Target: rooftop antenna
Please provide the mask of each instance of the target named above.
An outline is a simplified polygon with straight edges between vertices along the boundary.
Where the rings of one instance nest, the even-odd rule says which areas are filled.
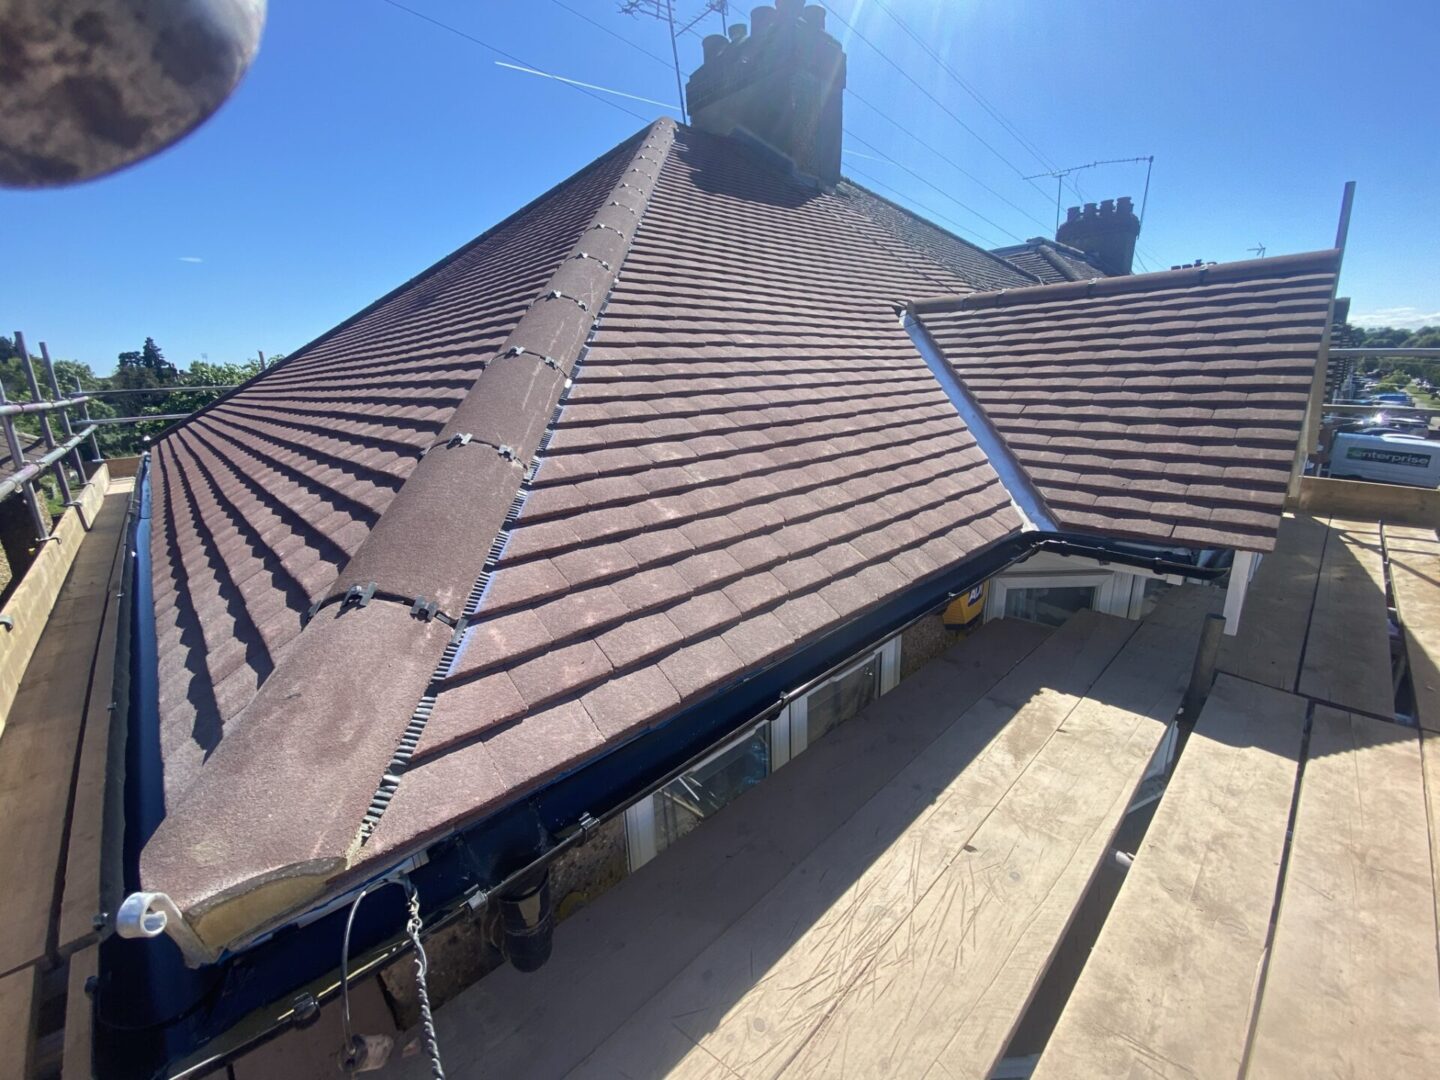
[[[1032,180],[1047,177],[1056,179],[1057,191],[1055,209],[1056,228],[1059,229],[1061,205],[1064,181],[1070,174],[1099,166],[1115,164],[1147,163],[1147,169],[1144,193],[1139,218],[1142,228],[1148,201],[1148,192],[1153,165],[1154,155],[1123,159],[1114,159],[1098,160],[1087,164],[1034,174],[1023,179]]]
[[[728,0],[706,0],[699,13],[687,23],[677,27],[675,19],[674,0],[620,0],[619,9],[621,14],[646,16],[665,23],[670,36],[676,81],[683,121],[688,123],[682,73],[678,53],[678,39],[684,33],[698,33],[693,29],[703,19],[712,13],[720,17],[720,34],[725,35],[728,21]]]
[[[1267,248],[1262,242],[1258,242],[1256,246],[1246,249],[1249,252],[1255,254],[1257,258],[1264,258]]]

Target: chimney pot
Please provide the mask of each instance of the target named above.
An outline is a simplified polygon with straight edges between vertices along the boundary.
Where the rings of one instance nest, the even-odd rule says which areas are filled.
[[[729,46],[730,42],[726,36],[719,34],[712,34],[706,36],[702,41],[702,49],[705,63],[711,63],[720,57]]]
[[[729,44],[717,34],[704,40],[704,63],[691,75],[685,92],[691,123],[699,130],[723,136],[740,135],[788,161],[797,175],[827,187],[840,179],[846,61],[842,45],[824,30],[825,12],[817,4],[807,8],[802,0],[776,0],[774,7],[760,5],[750,10],[751,23],[729,26]]]
[[[1104,200],[1100,203],[1087,203],[1082,207],[1068,207],[1066,219],[1056,231],[1056,240],[1085,252],[1102,270],[1111,275],[1122,275],[1131,273],[1136,241],[1139,231],[1139,222],[1133,211],[1133,201],[1128,197]]]

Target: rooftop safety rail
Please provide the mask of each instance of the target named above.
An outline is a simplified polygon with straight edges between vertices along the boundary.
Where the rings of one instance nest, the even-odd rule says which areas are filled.
[[[42,372],[38,372],[22,332],[15,331],[14,340],[32,400],[11,402],[0,384],[0,424],[5,444],[0,453],[8,454],[8,465],[0,476],[0,500],[21,492],[29,509],[38,545],[53,539],[48,515],[44,511],[36,483],[46,471],[51,471],[65,507],[77,505],[66,468],[66,459],[82,482],[90,473],[79,449],[89,439],[92,462],[103,458],[95,435],[102,426],[182,419],[190,414],[186,412],[91,418],[88,404],[108,397],[140,393],[153,394],[205,391],[221,392],[235,388],[229,384],[83,390],[76,375],[74,392],[62,393],[46,342],[39,342]],[[38,416],[40,431],[39,441],[25,447],[15,421],[24,416]],[[43,374],[50,396],[43,395],[39,374]],[[43,444],[43,452],[36,457],[27,458]]]

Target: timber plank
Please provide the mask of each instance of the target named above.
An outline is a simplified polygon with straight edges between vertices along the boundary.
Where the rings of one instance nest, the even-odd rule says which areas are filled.
[[[98,961],[99,943],[93,943],[70,956],[67,985],[63,1053],[61,1068],[62,1080],[88,1080],[93,1074],[92,1047],[92,1001],[85,988],[88,978],[98,975]]]
[[[1249,587],[1238,633],[1223,638],[1217,669],[1283,691],[1295,691],[1303,648],[1328,530],[1324,522],[1304,513],[1286,516],[1280,525],[1275,552],[1263,556]]]
[[[1188,619],[1172,620],[1173,602],[1159,619],[1145,622],[947,863],[938,879],[895,929],[781,1075],[794,1080],[840,1076],[985,1077],[998,1063],[1107,851],[1146,768],[1179,707],[1188,679],[1203,612],[1196,608]],[[1208,601],[1213,590],[1193,590],[1188,597]]]
[[[1389,628],[1383,565],[1378,524],[1335,520],[1330,523],[1301,670],[1299,693],[1322,703],[1393,720],[1394,700],[1389,645]]]
[[[1422,730],[1421,737],[1422,766],[1431,850],[1432,890],[1434,894],[1437,931],[1437,952],[1440,952],[1440,734]]]
[[[54,527],[52,541],[45,543],[5,604],[4,613],[13,620],[13,625],[0,636],[0,733],[4,730],[24,676],[44,631],[54,617],[57,599],[106,493],[109,480],[108,470],[102,465],[76,495],[80,505],[66,510]]]
[[[1292,843],[1268,969],[1263,983],[1246,1076],[1256,1078],[1316,1076],[1434,1077],[1440,1057],[1440,972],[1437,968],[1435,907],[1419,738],[1417,731],[1317,705],[1300,790]]]
[[[12,913],[0,941],[0,973],[34,962],[46,954],[59,881],[64,865],[64,839],[92,666],[96,657],[108,572],[124,526],[126,497],[118,493],[104,499],[91,530],[78,553],[52,614],[60,618],[46,626],[25,674],[0,745],[0,841],[0,861],[11,887],[7,895]]]
[[[601,1044],[820,844],[942,734],[956,715],[975,702],[1051,635],[1046,627],[1003,618],[983,627],[830,733],[743,797],[557,927],[553,959],[539,972],[524,973],[505,965],[467,990],[439,1014],[446,1064],[456,1076],[564,1076]],[[444,954],[431,950],[432,959],[444,964]]]
[[[1076,1077],[1234,1078],[1239,1075],[1248,1035],[1256,974],[1264,955],[1298,769],[1307,702],[1293,695],[1221,674],[1212,691],[1101,933],[1033,1075],[1034,1080],[1069,1080]]]
[[[797,1053],[852,985],[868,973],[876,955],[1067,717],[1135,630],[1127,621],[1086,612],[1069,621],[971,707],[963,712],[932,744],[630,1018],[570,1075],[587,1077],[648,1076],[774,1075]]]
[[[0,977],[0,1076],[20,1078],[28,1076],[34,1047],[36,1022],[36,1008],[39,997],[39,975],[37,967],[29,966]]]
[[[866,708],[858,717],[837,727],[779,771],[557,927],[554,954],[542,971],[526,974],[504,965],[471,987],[439,1013],[441,1043],[452,1075],[564,1076],[758,902],[803,859],[930,746],[949,724],[1051,635],[1046,627],[1006,618],[984,626]],[[430,948],[432,962],[443,966],[446,957]]]
[[[1440,541],[1433,530],[1391,526],[1386,524],[1384,533],[1394,599],[1403,630],[1407,657],[1415,699],[1417,722],[1428,731],[1440,732]]]
[[[86,706],[79,762],[65,856],[65,871],[56,942],[57,951],[62,957],[95,939],[94,916],[105,909],[101,903],[104,819],[113,714],[112,704],[120,603],[118,599],[125,545],[117,541],[105,584],[100,634],[90,682],[90,695]],[[134,480],[122,479],[112,483],[110,498],[127,500]]]

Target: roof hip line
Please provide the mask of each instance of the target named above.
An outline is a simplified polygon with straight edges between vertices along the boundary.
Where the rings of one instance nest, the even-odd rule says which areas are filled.
[[[263,852],[241,855],[232,845],[247,843],[244,829],[217,844],[205,814],[176,814],[163,820],[145,851],[151,879],[170,894],[203,944],[216,949],[246,938],[313,902],[354,857],[383,772],[401,744],[416,737],[415,723],[435,676],[412,679],[395,657],[402,652],[436,670],[455,639],[448,624],[411,639],[397,635],[398,604],[379,604],[345,617],[309,620],[286,657],[244,710],[253,718],[245,733],[252,753],[241,777],[203,775],[186,793],[185,804],[204,803],[222,779],[257,793],[267,789],[271,754],[283,753],[284,739],[276,737],[303,705],[295,685],[306,683],[319,655],[347,655],[353,668],[396,672],[390,684],[372,696],[366,734],[352,733],[347,757],[334,765],[347,782],[301,799],[300,827],[270,838]],[[657,164],[618,180],[495,355],[533,354],[538,363],[487,363],[435,439],[438,444],[459,436],[513,449],[515,459],[526,464],[534,458],[600,311],[612,290],[674,140],[675,123],[660,119],[636,136],[629,169],[642,157]],[[344,598],[355,582],[374,583],[375,596],[424,597],[445,612],[460,610],[510,512],[528,471],[497,453],[428,453],[423,457],[320,601]],[[613,203],[622,183],[641,204],[638,213]],[[380,740],[390,740],[383,757],[372,756]]]

